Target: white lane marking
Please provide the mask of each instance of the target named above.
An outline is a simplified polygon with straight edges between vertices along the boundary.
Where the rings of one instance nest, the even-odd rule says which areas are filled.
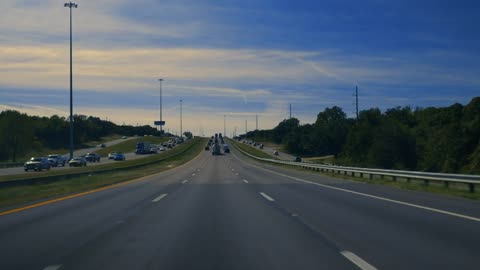
[[[238,176],[239,174],[240,173],[236,173],[234,174]]]
[[[195,176],[197,174],[193,173],[192,176]]]
[[[56,270],[60,269],[61,265],[51,265],[46,267],[42,270]]]
[[[335,187],[306,180],[287,175],[273,171],[248,163],[248,165],[282,176],[298,181],[315,185],[327,188],[345,192],[380,200],[411,207],[425,210],[452,216],[469,220],[480,222],[480,218],[460,214],[452,212],[434,208],[419,205],[391,199],[359,192],[354,191],[346,189]],[[240,158],[236,157],[237,159],[241,160]]]
[[[376,268],[355,254],[349,251],[342,251],[340,253],[358,267],[363,270],[377,270],[377,268]]]
[[[243,182],[248,184],[249,182],[248,181],[244,179]]]
[[[232,168],[231,170],[234,171],[236,171]]]
[[[273,198],[262,192],[260,192],[260,195],[264,197],[266,199],[272,202],[275,201]]]
[[[157,202],[166,197],[168,194],[163,194],[161,195],[156,198],[151,201],[153,202]]]
[[[187,183],[189,181],[187,180],[183,180],[182,183],[183,184]]]

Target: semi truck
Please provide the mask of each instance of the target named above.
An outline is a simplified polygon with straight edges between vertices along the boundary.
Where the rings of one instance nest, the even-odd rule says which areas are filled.
[[[149,142],[138,142],[136,145],[135,155],[136,154],[150,154],[151,152],[151,146]]]
[[[216,144],[213,144],[212,149],[212,155],[221,155],[221,148],[219,144],[218,143],[214,143]]]

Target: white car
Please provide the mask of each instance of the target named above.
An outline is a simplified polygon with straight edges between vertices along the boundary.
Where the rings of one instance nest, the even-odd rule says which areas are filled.
[[[159,146],[158,151],[166,151],[166,148],[164,147],[160,147]]]
[[[108,159],[114,159],[117,154],[116,152],[110,152],[108,155]]]

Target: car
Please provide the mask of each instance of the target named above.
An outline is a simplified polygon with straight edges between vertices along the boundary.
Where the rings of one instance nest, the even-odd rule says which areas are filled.
[[[150,153],[157,153],[159,150],[159,148],[157,147],[151,147],[150,149]]]
[[[115,152],[110,152],[108,155],[108,159],[114,159],[114,158],[117,153]]]
[[[295,157],[294,162],[302,162],[302,159],[299,157]]]
[[[209,149],[211,148],[207,145],[208,146],[205,146],[204,150],[207,151],[211,150]]]
[[[52,154],[47,156],[48,159],[56,159],[56,165],[54,166],[60,166],[60,165],[64,167],[65,166],[67,162],[67,158],[61,155],[56,154]]]
[[[71,159],[68,164],[69,164],[69,167],[78,167],[87,166],[87,160],[85,158],[81,157],[76,157],[72,159]]]
[[[24,170],[27,171],[31,170],[36,171],[41,171],[44,169],[49,170],[51,166],[50,163],[46,157],[32,157],[31,159],[24,164]]]
[[[47,158],[48,162],[49,162],[51,167],[57,167],[58,165],[58,160],[55,158]]]
[[[158,151],[166,151],[166,148],[164,147],[160,147],[159,146]]]
[[[260,144],[259,147],[259,149],[264,149],[264,145],[262,144]]]
[[[279,155],[278,151],[275,150],[273,153],[276,157],[277,156]]]
[[[127,136],[123,136],[122,139],[127,139]]]
[[[95,153],[88,153],[85,155],[85,159],[89,162],[100,162],[100,160],[101,158],[99,154]]]
[[[115,157],[113,159],[116,161],[124,161],[126,159],[124,154],[122,153],[116,153]]]
[[[100,144],[101,149],[102,148],[105,148],[107,146],[105,145],[107,144],[104,143]]]

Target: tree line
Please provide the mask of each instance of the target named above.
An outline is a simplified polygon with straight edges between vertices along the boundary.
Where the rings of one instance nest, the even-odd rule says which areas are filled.
[[[55,115],[48,117],[31,116],[12,110],[0,111],[0,160],[5,161],[16,161],[18,157],[47,148],[54,149],[69,148],[70,132],[69,119]],[[148,125],[142,126],[117,125],[109,121],[102,120],[98,117],[79,115],[74,115],[74,144],[76,148],[82,147],[86,142],[98,140],[102,137],[113,134],[119,134],[127,136],[140,135],[160,135],[156,129]]]
[[[338,107],[328,108],[318,114],[315,123],[301,125],[298,119],[293,118],[284,120],[271,130],[258,130],[247,133],[247,137],[252,138],[258,141],[267,140],[284,145],[288,152],[302,156],[318,156],[335,155],[337,164],[345,165],[391,169],[399,169],[454,173],[480,173],[480,97],[475,97],[467,105],[455,104],[448,107],[440,108],[430,107],[426,108],[396,107],[382,112],[379,108],[373,108],[359,112],[358,119],[347,118],[346,114]]]

